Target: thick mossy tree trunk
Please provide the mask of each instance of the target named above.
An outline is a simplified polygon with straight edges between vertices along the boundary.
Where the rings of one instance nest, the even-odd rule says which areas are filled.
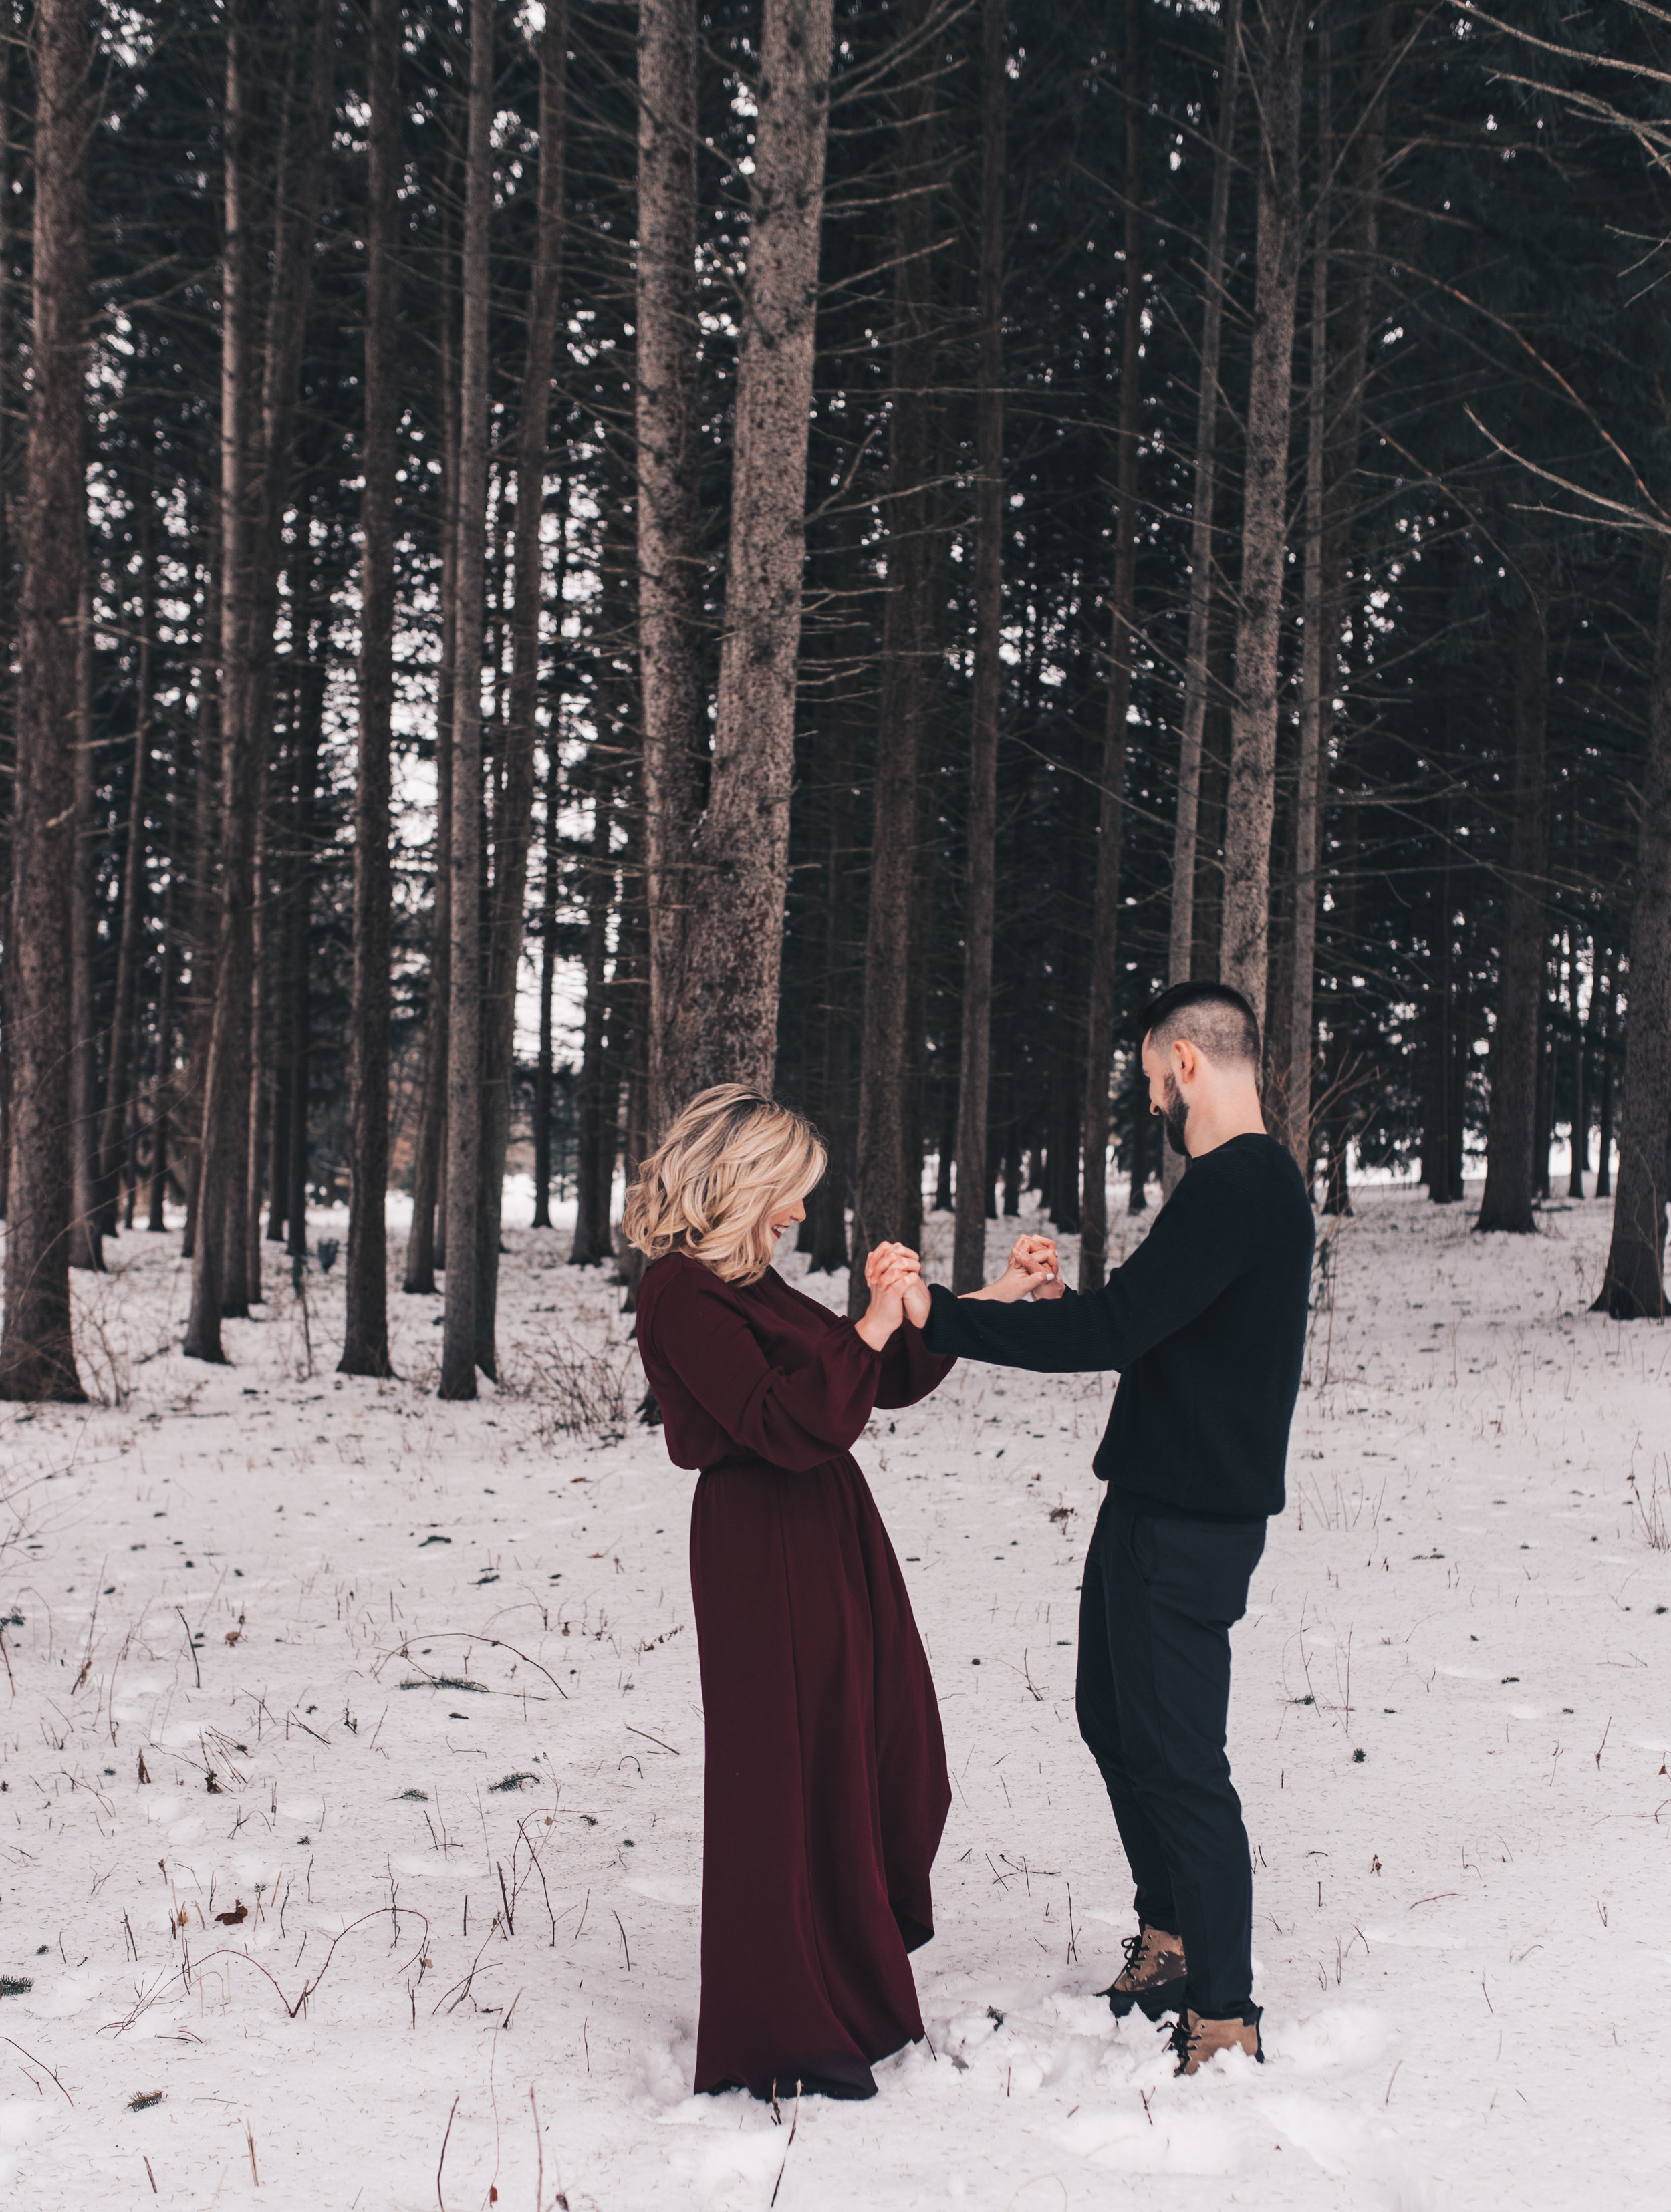
[[[24,493],[11,845],[12,878],[6,978],[9,1153],[3,1335],[0,1335],[0,1398],[82,1402],[72,1343],[68,1267],[71,1185],[69,1114],[70,904],[74,750],[77,733],[76,630],[86,527],[83,455],[88,283],[86,149],[88,131],[88,14],[82,0],[38,0],[33,25],[35,96],[32,363]]]
[[[345,1260],[345,1328],[339,1372],[380,1376],[392,1373],[388,1346],[386,1223],[392,911],[391,833],[396,496],[400,404],[400,366],[398,309],[398,198],[402,161],[398,78],[400,0],[371,0],[369,16],[368,167],[361,640],[355,817],[353,957],[349,1024],[350,1209]]]
[[[1115,556],[1098,829],[1091,924],[1083,1127],[1084,1180],[1078,1284],[1082,1294],[1101,1290],[1107,1272],[1109,1146],[1112,1049],[1119,966],[1119,923],[1128,724],[1136,637],[1136,550],[1144,285],[1143,123],[1146,107],[1144,0],[1125,0],[1126,191],[1123,325],[1120,390]]]
[[[1299,131],[1307,11],[1303,0],[1255,0],[1251,13],[1258,49],[1255,82],[1259,118],[1255,295],[1245,446],[1243,512],[1224,854],[1222,979],[1248,999],[1263,1030],[1268,963],[1271,842],[1274,811],[1279,641],[1285,556],[1286,497],[1296,297],[1303,227],[1299,161]]]
[[[1549,800],[1546,767],[1548,696],[1547,594],[1544,560],[1534,547],[1522,560],[1523,595],[1513,629],[1513,717],[1515,755],[1510,850],[1502,924],[1497,1015],[1489,1060],[1490,1101],[1486,1183],[1476,1226],[1480,1230],[1525,1234],[1533,1232],[1538,1129],[1540,1018],[1544,982]]]
[[[1618,1186],[1606,1273],[1595,1308],[1618,1319],[1663,1316],[1667,1310],[1663,1267],[1668,1194],[1668,1144],[1671,1139],[1671,548],[1662,556],[1647,757],[1644,769],[1630,941],[1623,1112],[1620,1119]]]

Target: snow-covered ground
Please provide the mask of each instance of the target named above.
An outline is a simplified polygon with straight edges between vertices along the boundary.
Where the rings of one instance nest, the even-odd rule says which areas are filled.
[[[562,1432],[562,1408],[637,1395],[618,1291],[563,1262],[562,1235],[510,1230],[501,1310],[506,1385],[465,1407],[436,1401],[437,1302],[394,1297],[397,1382],[337,1378],[341,1273],[309,1278],[307,1322],[279,1262],[263,1320],[228,1325],[229,1368],[179,1358],[187,1289],[176,1237],[123,1237],[108,1278],[78,1283],[85,1373],[113,1401],[88,1410],[0,1408],[6,1683],[0,1685],[0,2181],[31,2208],[268,2204],[373,2212],[504,2205],[587,2209],[976,2206],[1009,2212],[1180,2201],[1309,2208],[1650,2206],[1668,2201],[1671,1983],[1671,1330],[1589,1316],[1607,1240],[1605,1206],[1554,1204],[1534,1240],[1480,1239],[1467,1211],[1387,1191],[1331,1235],[1291,1462],[1291,1510],[1273,1530],[1237,1645],[1232,1752],[1257,1856],[1256,1942],[1269,2060],[1180,2083],[1147,2023],[1115,2024],[1099,2000],[1129,1924],[1127,1877],[1072,1706],[1075,1590],[1099,1492],[1089,1470],[1109,1384],[963,1368],[922,1408],[878,1419],[859,1449],[905,1565],[941,1693],[956,1793],[936,1881],[939,1936],[916,1960],[932,2042],[884,2065],[875,2102],[772,2112],[738,2096],[692,2100],[702,1736],[684,1547],[690,1478],[640,1426],[606,1443]],[[930,1272],[950,1249],[945,1217],[930,1224]]]

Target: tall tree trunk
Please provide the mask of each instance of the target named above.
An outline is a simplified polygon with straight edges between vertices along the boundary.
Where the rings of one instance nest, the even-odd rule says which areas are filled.
[[[1126,153],[1125,286],[1118,441],[1117,495],[1108,686],[1091,940],[1083,1142],[1084,1176],[1079,1286],[1082,1293],[1101,1290],[1107,1268],[1108,1212],[1107,1194],[1111,1068],[1119,956],[1120,874],[1124,821],[1124,793],[1136,622],[1135,586],[1143,297],[1143,126],[1147,100],[1143,0],[1125,0]]]
[[[222,1314],[245,1313],[261,1299],[258,1203],[264,1119],[271,1100],[265,1062],[270,975],[263,939],[272,907],[266,876],[267,821],[276,629],[279,614],[283,525],[294,468],[294,427],[307,335],[315,249],[331,121],[339,0],[309,0],[295,21],[297,77],[288,91],[277,155],[272,256],[261,366],[259,416],[252,425],[252,495],[245,738],[251,751],[256,830],[251,900],[252,997],[244,1038],[248,1110],[232,1139],[245,1202],[228,1216],[222,1297]]]
[[[1623,1111],[1620,1122],[1618,1187],[1606,1273],[1595,1308],[1618,1319],[1664,1316],[1667,1308],[1663,1269],[1668,1192],[1668,1143],[1671,1139],[1671,549],[1662,555],[1646,763],[1644,769],[1630,941]]]
[[[1189,981],[1193,975],[1196,927],[1195,902],[1203,738],[1210,693],[1210,647],[1216,567],[1214,515],[1218,481],[1217,449],[1221,398],[1220,382],[1225,254],[1239,79],[1241,0],[1224,0],[1222,13],[1224,55],[1220,68],[1218,114],[1203,288],[1203,325],[1193,493],[1188,621],[1173,851],[1168,968],[1170,986]]]
[[[562,765],[555,715],[548,738],[548,763],[544,804],[543,869],[540,916],[541,965],[538,1051],[533,1103],[534,1203],[532,1227],[552,1228],[550,1209],[552,1176],[551,1127],[553,1104],[553,1012],[560,900]]]
[[[441,1397],[453,1401],[477,1396],[477,1234],[479,1202],[482,943],[482,696],[488,392],[489,234],[493,184],[493,0],[471,0],[466,170],[461,264],[463,313],[460,363],[451,844],[445,860],[450,873],[451,921],[447,1149],[447,1276]]]
[[[252,537],[250,484],[253,250],[249,220],[250,155],[246,59],[247,0],[228,0],[225,11],[226,88],[223,123],[224,193],[220,398],[220,876],[205,1060],[191,1306],[183,1349],[186,1356],[224,1364],[221,1326],[224,1291],[235,1288],[234,1306],[243,1301],[243,1279],[228,1275],[228,1215],[244,1200],[239,1129],[246,1133],[247,1064],[252,941],[255,768],[249,693],[250,590]]]
[[[1255,300],[1245,447],[1243,517],[1225,841],[1222,978],[1249,1000],[1263,1030],[1267,971],[1271,842],[1274,809],[1279,653],[1285,548],[1286,485],[1296,295],[1303,226],[1299,172],[1299,130],[1307,10],[1302,0],[1254,0],[1260,46],[1255,82],[1259,120]]]
[[[1357,85],[1357,113],[1348,179],[1350,205],[1343,257],[1345,281],[1333,362],[1327,325],[1332,193],[1323,189],[1316,212],[1311,386],[1309,397],[1306,523],[1305,617],[1293,883],[1294,915],[1292,987],[1285,1051],[1288,1094],[1282,1104],[1288,1140],[1304,1173],[1309,1168],[1315,1040],[1315,987],[1321,817],[1327,782],[1342,613],[1348,576],[1364,392],[1370,372],[1370,311],[1378,246],[1395,0],[1379,0],[1367,27]],[[1325,25],[1318,32],[1319,170],[1326,180],[1334,168],[1332,45]]]
[[[195,1260],[203,1160],[203,1091],[212,1015],[214,962],[218,922],[217,896],[222,764],[220,669],[223,629],[221,499],[217,485],[206,495],[209,514],[204,571],[204,613],[196,674],[196,739],[188,893],[191,987],[186,1008],[182,1115],[177,1126],[185,1149],[186,1198],[181,1259]]]
[[[73,856],[73,751],[77,736],[76,627],[87,527],[82,454],[88,298],[86,146],[88,128],[88,15],[81,0],[37,0],[33,29],[35,95],[32,377],[28,404],[12,831],[12,896],[7,979],[10,1159],[3,1334],[0,1336],[0,1398],[82,1402],[72,1344],[68,1271],[71,1183],[69,1129],[70,877]]]
[[[1546,563],[1535,546],[1522,560],[1523,599],[1514,624],[1513,714],[1516,750],[1510,854],[1503,912],[1497,1024],[1491,1045],[1486,1176],[1477,1228],[1525,1234],[1533,1232],[1540,1097],[1539,1036],[1545,965],[1545,903],[1549,807],[1546,764],[1548,683]]]
[[[72,1149],[72,1210],[70,1265],[76,1270],[103,1272],[99,1166],[99,1058],[94,988],[98,843],[100,833],[94,819],[96,781],[92,708],[93,627],[86,554],[82,558],[76,628],[76,732],[73,781],[75,833],[72,890],[70,1129]]]
[[[921,1158],[908,1159],[909,991],[912,961],[922,952],[910,942],[922,728],[927,704],[927,654],[922,627],[927,609],[933,453],[934,160],[938,134],[938,52],[926,43],[934,0],[905,0],[898,19],[903,82],[896,98],[894,331],[888,486],[886,576],[860,1053],[860,1089],[848,1303],[850,1312],[862,1312],[867,1298],[862,1262],[877,1243],[902,1236],[920,1200]]]
[[[477,1363],[490,1376],[496,1376],[495,1320],[504,1171],[510,1125],[517,984],[523,945],[528,856],[533,823],[544,580],[543,538],[550,398],[562,270],[567,79],[567,0],[548,0],[540,39],[540,149],[533,257],[529,282],[526,346],[517,434],[511,641],[513,663],[501,724],[502,783],[495,812],[486,986],[482,1012],[483,1067],[480,1098],[481,1184],[477,1228]]]
[[[1573,927],[1568,931],[1568,998],[1572,1031],[1571,1067],[1571,1091],[1569,1195],[1582,1200],[1585,1196],[1585,1177],[1589,1171],[1589,1105],[1587,1072],[1587,1034],[1580,1007],[1580,957],[1578,932]]]
[[[365,313],[362,599],[355,826],[352,994],[349,1018],[349,1214],[345,1263],[345,1328],[338,1372],[377,1376],[390,1375],[387,1314],[388,1095],[391,1006],[392,870],[390,862],[396,512],[400,398],[398,282],[398,192],[402,163],[398,76],[402,19],[399,0],[370,0]]]
[[[1605,954],[1598,936],[1590,938],[1590,985],[1589,1000],[1577,1054],[1577,1072],[1583,1096],[1581,1175],[1590,1174],[1590,1131],[1597,1104],[1603,1033],[1602,1019]]]
[[[1327,22],[1319,21],[1317,60],[1317,195],[1314,204],[1307,419],[1301,692],[1297,724],[1292,877],[1292,941],[1286,1030],[1272,1058],[1285,1077],[1280,1096],[1269,1098],[1279,1131],[1308,1179],[1312,1155],[1311,1119],[1314,1063],[1314,990],[1318,889],[1317,873],[1326,726],[1336,674],[1334,639],[1325,631],[1325,610],[1329,599],[1325,580],[1324,478],[1328,427],[1330,237],[1333,216],[1332,40]]]
[[[959,1296],[978,1287],[984,1278],[995,888],[997,769],[1001,693],[1003,504],[1003,316],[1006,67],[1005,52],[1006,0],[983,0],[975,607],[975,636],[969,781],[962,1031],[957,1137],[957,1209],[951,1286]]]
[[[698,1085],[681,1065],[677,1006],[684,988],[691,847],[701,817],[706,737],[702,659],[702,599],[696,386],[699,331],[696,271],[697,0],[641,0],[639,10],[638,241],[635,335],[637,477],[636,488],[640,680],[642,702],[649,933],[649,1073],[651,1127],[659,1135]]]
[[[1360,956],[1358,943],[1358,875],[1362,812],[1355,799],[1349,799],[1342,805],[1334,891],[1333,994],[1323,1134],[1326,1164],[1322,1210],[1327,1216],[1346,1218],[1353,1214],[1350,1178],[1350,1147],[1354,1118],[1356,999],[1353,978]]]
[[[1453,1177],[1454,1125],[1463,1107],[1456,1089],[1455,945],[1454,836],[1451,805],[1448,797],[1440,809],[1437,830],[1442,852],[1432,889],[1429,957],[1432,970],[1430,983],[1428,1113],[1423,1146],[1423,1169],[1431,1201],[1440,1204],[1455,1203],[1463,1194]]]
[[[569,1259],[570,1265],[598,1266],[611,1259],[611,1218],[617,1103],[615,1079],[606,1064],[605,1036],[609,916],[614,904],[615,877],[611,852],[614,810],[604,762],[594,753],[592,766],[592,836],[585,869],[586,928],[581,1052],[576,1088],[576,1218]],[[603,1135],[606,1112],[611,1133],[606,1152]]]
[[[823,1002],[817,1042],[821,1059],[813,1084],[816,1117],[829,1152],[826,1175],[807,1200],[808,1217],[802,1247],[808,1254],[808,1273],[838,1272],[848,1266],[846,1207],[851,1170],[852,1133],[850,981],[852,967],[854,712],[851,698],[854,665],[863,649],[860,622],[851,613],[836,629],[826,731],[820,750],[827,783],[823,858],[824,897],[821,993]],[[840,569],[840,589],[850,607],[860,551],[854,527]]]
[[[152,1090],[148,1233],[165,1232],[169,1161],[169,1138],[173,1085],[173,1000],[178,966],[179,865],[174,808],[171,803],[167,855],[168,877],[163,902],[161,941],[159,956],[161,969],[155,1014],[155,1054]]]
[[[831,0],[765,0],[735,423],[724,636],[719,672],[714,755],[705,812],[694,836],[676,988],[651,1015],[652,1035],[662,1039],[663,1113],[680,1108],[694,1092],[727,1078],[769,1091],[772,1082],[788,847],[809,430],[831,61]]]
[[[1595,1192],[1598,1200],[1613,1196],[1612,1167],[1614,1131],[1614,1047],[1617,1012],[1617,990],[1613,954],[1609,955],[1603,991],[1603,1017],[1601,1042],[1601,1073],[1598,1140],[1599,1154]]]
[[[237,1222],[238,1236],[228,1237],[228,1268],[236,1245],[246,1303],[245,1310],[263,1302],[259,1214],[267,1166],[266,1150],[270,1141],[274,1076],[271,1054],[276,944],[274,927],[279,903],[274,887],[271,811],[271,672],[265,687],[257,752],[256,836],[253,877],[250,1082],[245,1130],[245,1205]]]
[[[138,979],[145,861],[146,793],[152,715],[151,677],[155,604],[155,565],[152,547],[152,487],[145,482],[139,528],[143,581],[127,831],[124,855],[117,964],[103,1119],[99,1147],[102,1226],[106,1233],[113,1232],[129,1111],[137,1086]]]
[[[459,416],[451,240],[444,230],[439,342],[439,409],[442,428],[441,647],[436,683],[435,745],[437,803],[422,1091],[413,1176],[413,1212],[404,1264],[403,1291],[405,1295],[435,1295],[437,1267],[444,1267],[444,1167],[450,990],[453,721],[457,668]]]

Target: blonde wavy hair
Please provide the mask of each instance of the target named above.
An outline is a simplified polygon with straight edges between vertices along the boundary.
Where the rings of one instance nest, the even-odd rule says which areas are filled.
[[[821,1178],[827,1163],[826,1147],[806,1119],[740,1084],[724,1084],[708,1089],[690,1100],[659,1147],[644,1159],[625,1202],[622,1228],[628,1241],[651,1263],[675,1250],[684,1250],[726,1281],[748,1285],[763,1277],[775,1256],[769,1219],[781,1206],[805,1195]]]

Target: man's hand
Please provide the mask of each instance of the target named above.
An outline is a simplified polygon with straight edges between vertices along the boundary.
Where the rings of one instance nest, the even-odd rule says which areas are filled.
[[[918,1273],[906,1277],[902,1288],[902,1300],[904,1314],[908,1321],[919,1328],[926,1327],[932,1313],[932,1300],[929,1289]]]

